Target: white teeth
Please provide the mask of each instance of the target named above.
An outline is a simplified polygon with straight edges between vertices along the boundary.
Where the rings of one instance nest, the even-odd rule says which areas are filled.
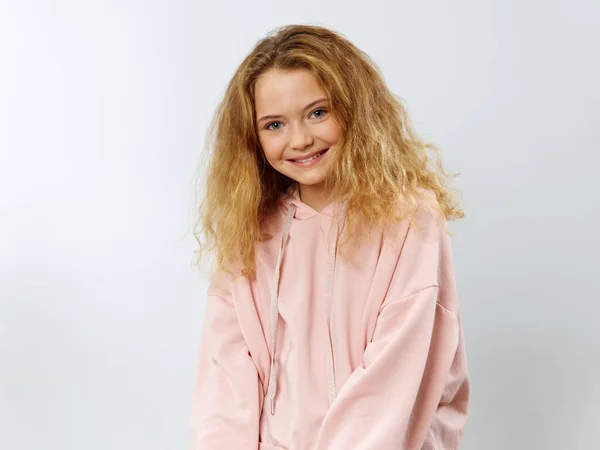
[[[315,159],[325,152],[323,151],[309,158],[302,160],[294,160],[295,162],[304,163],[309,162]]]

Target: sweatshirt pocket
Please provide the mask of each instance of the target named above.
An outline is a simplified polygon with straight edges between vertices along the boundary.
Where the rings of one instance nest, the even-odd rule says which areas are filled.
[[[259,450],[288,450],[283,447],[281,447],[274,445],[263,443],[259,442]]]

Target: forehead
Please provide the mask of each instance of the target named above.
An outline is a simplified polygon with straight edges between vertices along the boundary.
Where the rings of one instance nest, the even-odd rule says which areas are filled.
[[[320,97],[327,97],[325,92],[311,72],[305,69],[288,70],[272,69],[259,76],[255,85],[254,98],[257,117],[264,114],[283,114],[303,109],[309,103]]]

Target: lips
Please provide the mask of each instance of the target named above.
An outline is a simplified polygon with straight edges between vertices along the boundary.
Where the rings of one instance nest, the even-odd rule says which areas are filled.
[[[325,149],[323,150],[322,150],[314,152],[304,155],[300,158],[294,159],[290,159],[289,161],[299,162],[303,162],[313,157],[318,156],[323,153],[330,149]]]

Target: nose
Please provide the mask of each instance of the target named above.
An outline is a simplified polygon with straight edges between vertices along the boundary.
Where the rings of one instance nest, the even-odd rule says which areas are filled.
[[[312,144],[314,140],[311,135],[305,127],[301,125],[297,125],[299,126],[292,127],[292,132],[290,138],[290,147],[295,150],[303,150]]]

